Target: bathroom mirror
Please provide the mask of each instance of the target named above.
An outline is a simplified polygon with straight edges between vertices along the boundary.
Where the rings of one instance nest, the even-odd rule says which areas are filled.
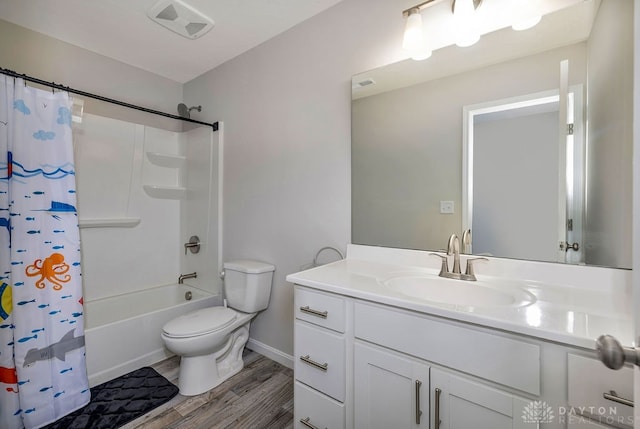
[[[519,33],[507,27],[484,35],[476,45],[465,48],[450,46],[435,50],[432,57],[423,61],[406,60],[353,76],[352,82],[352,243],[423,250],[443,250],[451,233],[461,236],[464,229],[472,229],[472,253],[510,258],[627,268],[631,267],[632,159],[633,0],[603,1],[563,1],[562,8],[545,15],[536,27]]]

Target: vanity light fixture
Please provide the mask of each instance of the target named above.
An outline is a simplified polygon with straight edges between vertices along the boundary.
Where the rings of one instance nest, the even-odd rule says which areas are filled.
[[[423,60],[432,56],[432,51],[429,45],[429,40],[425,37],[421,13],[423,9],[442,0],[427,0],[421,3],[403,11],[403,16],[407,19],[405,29],[403,40],[403,49],[409,53],[412,59],[417,60]],[[483,0],[452,0],[452,10],[456,27],[456,44],[459,46],[470,46],[478,41],[480,37],[475,20],[475,11],[481,4]]]

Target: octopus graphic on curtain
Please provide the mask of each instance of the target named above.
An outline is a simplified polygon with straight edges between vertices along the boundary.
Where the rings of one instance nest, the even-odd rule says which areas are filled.
[[[42,427],[87,404],[90,398],[85,361],[82,288],[80,265],[80,243],[76,205],[76,192],[72,142],[71,101],[67,93],[55,93],[25,86],[23,80],[0,76],[0,428],[14,429]]]

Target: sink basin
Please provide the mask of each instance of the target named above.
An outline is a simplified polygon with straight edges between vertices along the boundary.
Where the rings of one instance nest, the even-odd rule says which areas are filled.
[[[383,285],[400,294],[425,301],[468,307],[517,307],[532,304],[535,300],[535,296],[528,292],[517,288],[496,288],[479,282],[465,281],[432,276],[417,275],[396,277],[383,281]]]

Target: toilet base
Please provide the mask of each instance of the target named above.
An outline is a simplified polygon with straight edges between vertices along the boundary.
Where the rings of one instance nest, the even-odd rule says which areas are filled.
[[[178,381],[179,393],[184,396],[194,396],[205,392],[214,388],[242,370],[244,366],[242,354],[249,337],[249,322],[232,332],[221,349],[213,353],[199,356],[185,356],[181,358]]]

